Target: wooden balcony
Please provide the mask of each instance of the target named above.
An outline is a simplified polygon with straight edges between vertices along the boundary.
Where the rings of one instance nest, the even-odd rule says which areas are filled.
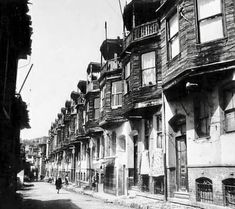
[[[94,81],[90,81],[87,85],[87,93],[94,91],[99,89],[99,84],[98,80],[92,80]]]
[[[124,40],[123,47],[124,50],[131,44],[134,42],[137,42],[150,37],[157,34],[159,30],[159,26],[156,20],[138,26],[133,29]]]
[[[108,71],[116,70],[116,69],[121,67],[121,63],[118,61],[114,59],[110,60],[109,60],[102,66],[101,73],[101,74],[105,72],[110,72]]]

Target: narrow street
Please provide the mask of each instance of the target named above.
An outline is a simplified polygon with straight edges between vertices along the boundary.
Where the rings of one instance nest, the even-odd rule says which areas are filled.
[[[22,190],[19,190],[18,193],[22,195],[23,199],[21,205],[21,209],[94,209],[109,209],[107,208],[124,209],[128,207],[117,206],[111,203],[105,203],[104,201],[85,195],[79,194],[62,189],[58,195],[55,188],[52,184],[41,182],[34,182],[30,185],[29,185]]]

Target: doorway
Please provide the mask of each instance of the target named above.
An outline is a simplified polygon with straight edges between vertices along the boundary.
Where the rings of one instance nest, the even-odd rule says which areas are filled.
[[[178,191],[184,191],[184,192],[188,191],[188,180],[187,161],[187,151],[186,136],[184,135],[182,136],[176,137],[176,167],[177,183],[177,187]]]
[[[133,137],[134,143],[134,185],[136,186],[138,182],[138,135],[136,135]]]

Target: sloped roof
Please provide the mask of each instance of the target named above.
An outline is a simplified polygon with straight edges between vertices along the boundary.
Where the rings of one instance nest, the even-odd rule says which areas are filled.
[[[132,0],[130,3],[125,6],[123,14],[124,24],[128,31],[130,31],[132,30],[133,20],[133,12],[135,15],[135,21],[136,21],[135,25],[138,25],[151,21],[157,17],[155,12],[160,5],[160,0]]]
[[[122,44],[123,40],[119,38],[115,39],[108,39],[104,40],[100,48],[101,53],[105,60],[109,60],[114,58],[114,54],[116,53],[118,57],[119,56],[122,50]]]

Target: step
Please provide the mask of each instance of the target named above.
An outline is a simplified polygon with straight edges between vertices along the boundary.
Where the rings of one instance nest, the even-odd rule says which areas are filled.
[[[131,189],[133,191],[139,192],[140,190],[138,186],[132,186]]]
[[[184,192],[176,191],[178,192],[174,192],[174,198],[183,199],[187,199],[185,200],[189,199],[189,193],[188,192]]]

